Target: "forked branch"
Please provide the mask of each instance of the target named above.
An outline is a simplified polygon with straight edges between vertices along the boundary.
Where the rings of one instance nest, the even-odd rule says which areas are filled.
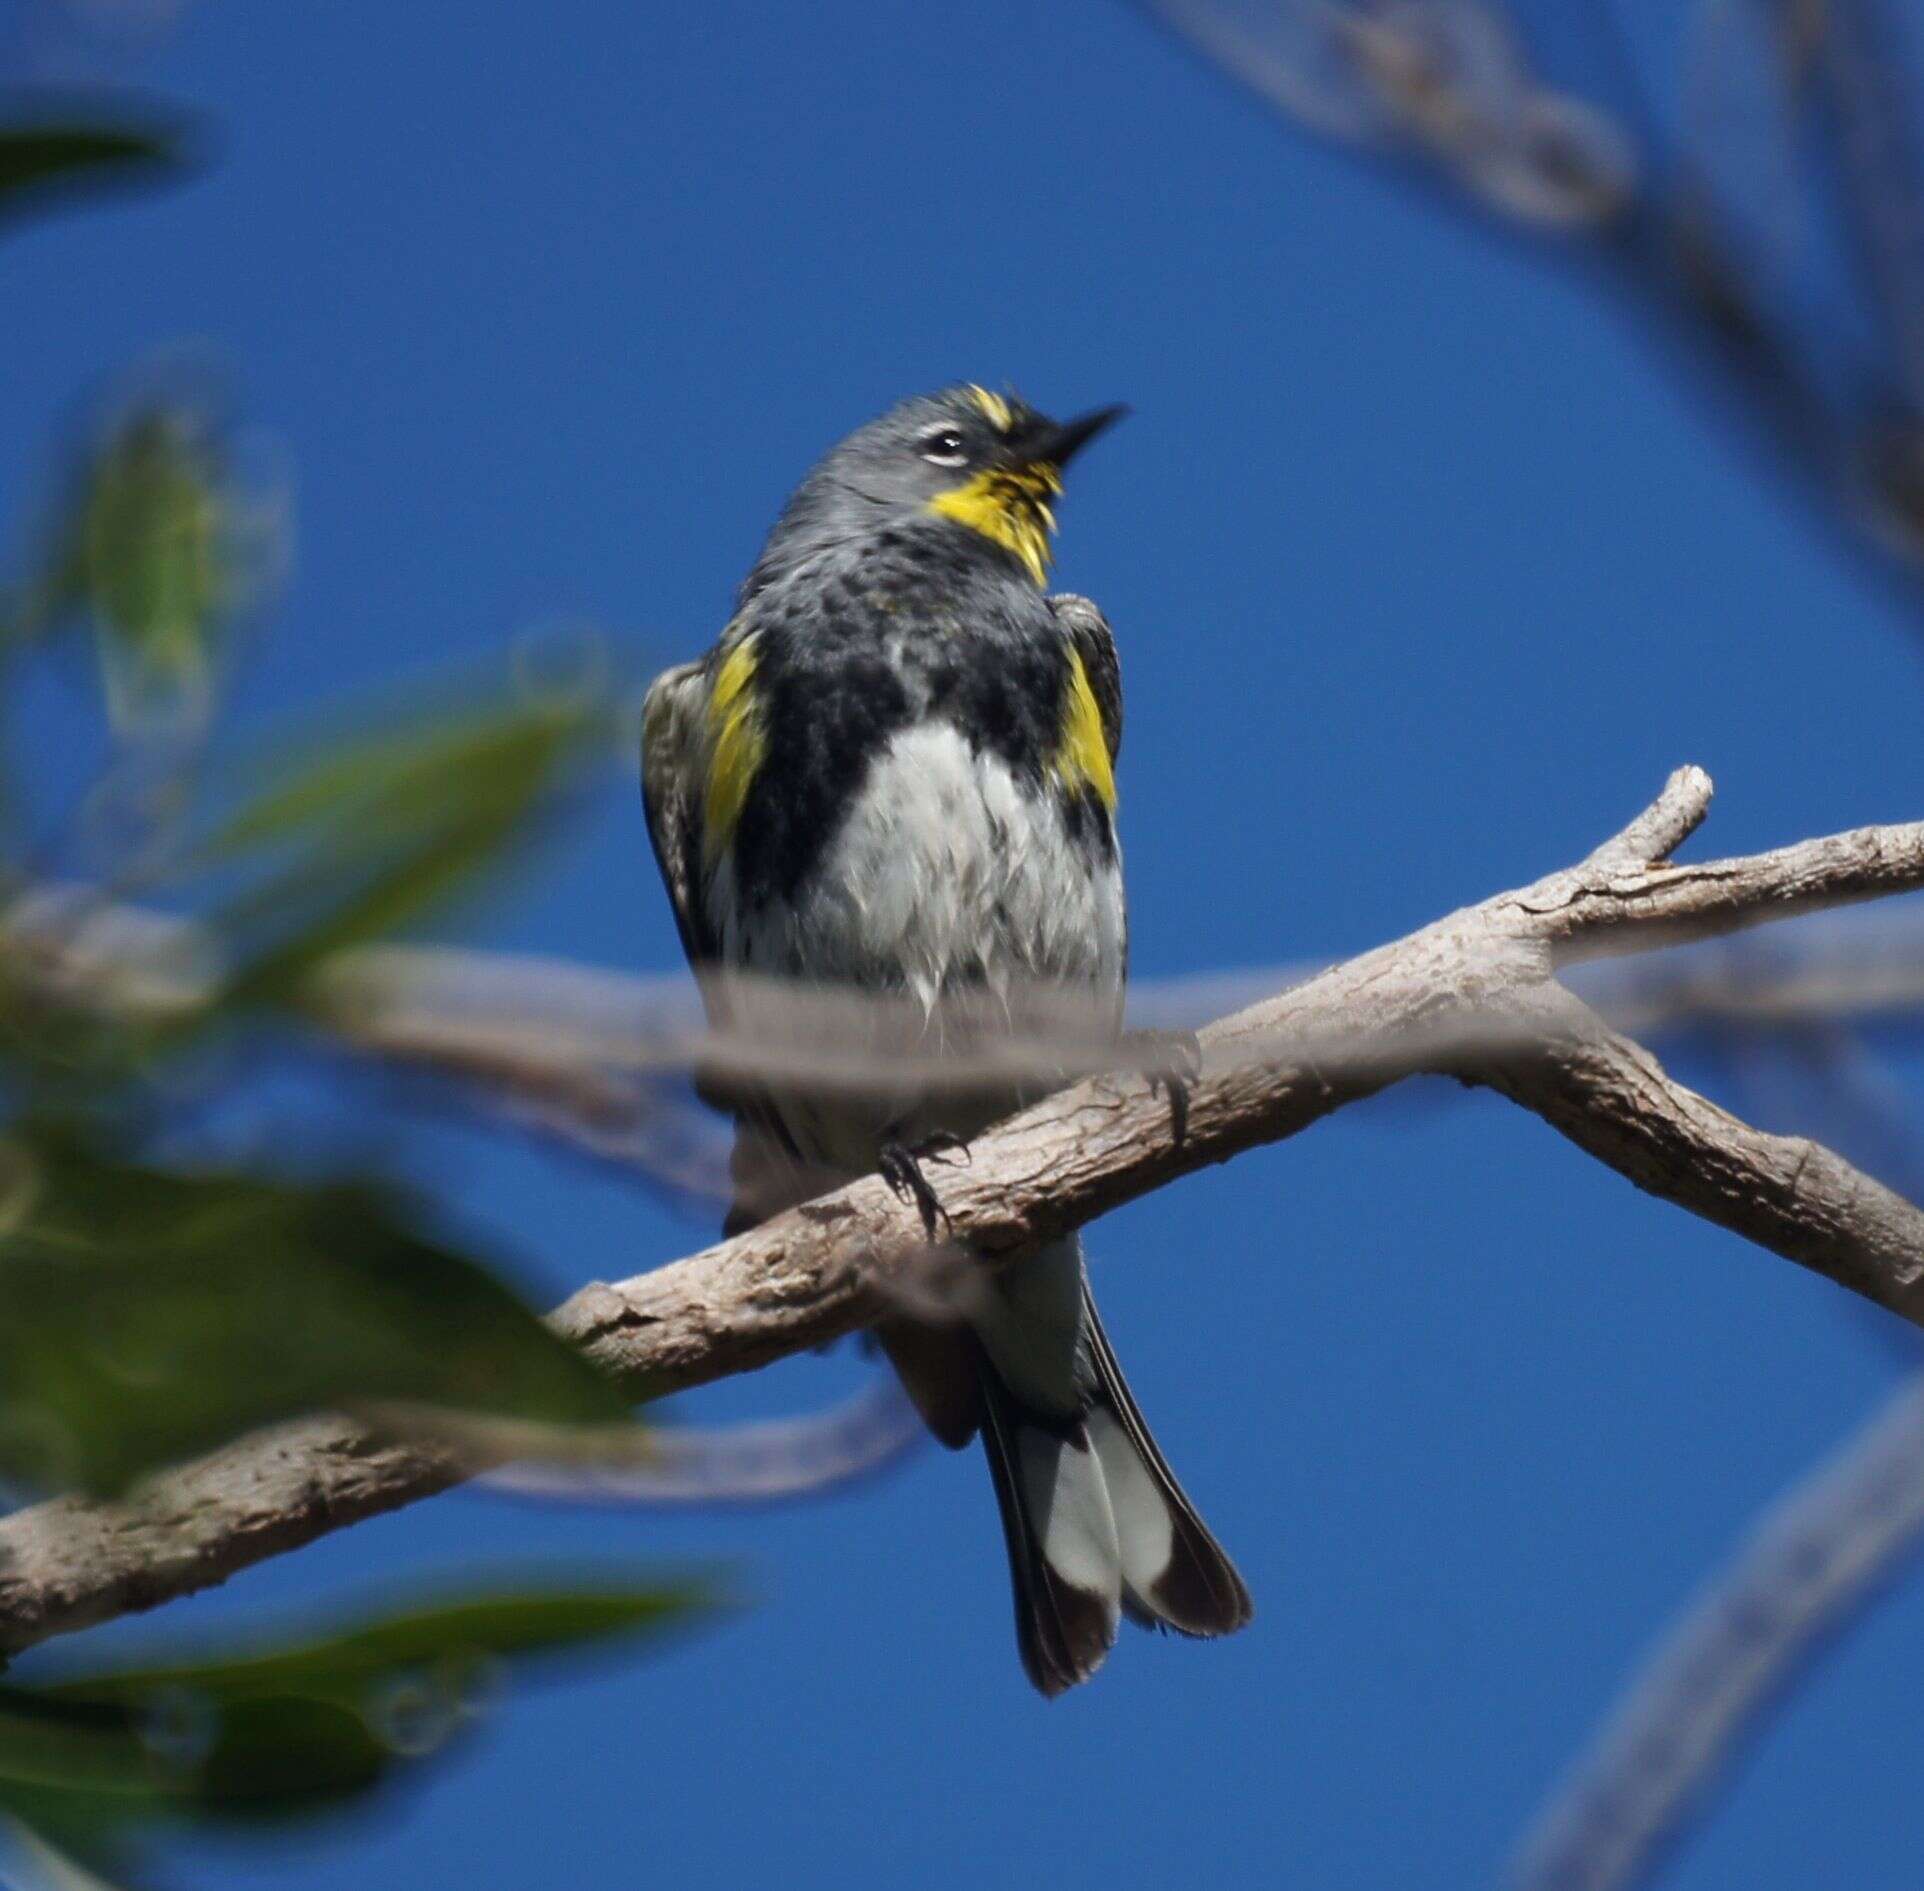
[[[1579,864],[1461,911],[1205,1028],[1204,1066],[1178,1143],[1165,1101],[1139,1073],[1098,1074],[1056,1093],[975,1141],[969,1167],[943,1171],[943,1202],[971,1265],[994,1266],[1200,1167],[1297,1133],[1336,1109],[1412,1074],[1442,1072],[1501,1091],[1639,1186],[1924,1324],[1924,1212],[1814,1143],[1758,1132],[1672,1080],[1646,1050],[1613,1032],[1555,979],[1558,966],[1609,952],[1636,951],[1924,886],[1924,823],[1865,829],[1746,858],[1676,866],[1668,855],[1705,817],[1712,787],[1700,769],[1682,769],[1648,811]],[[240,1568],[449,1486],[473,1469],[438,1448],[379,1439],[343,1420],[320,1417],[258,1436],[155,1480],[135,1502],[109,1506],[59,1499],[0,1522],[0,1648],[16,1649],[215,1584]],[[745,1371],[856,1331],[926,1279],[930,1259],[918,1218],[873,1177],[790,1211],[739,1237],[625,1282],[586,1286],[553,1314],[552,1324],[637,1395],[668,1392]]]

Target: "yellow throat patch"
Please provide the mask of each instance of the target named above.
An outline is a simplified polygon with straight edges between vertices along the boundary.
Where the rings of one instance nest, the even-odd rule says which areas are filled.
[[[707,709],[710,755],[702,832],[704,864],[711,869],[731,843],[753,781],[766,755],[766,738],[759,704],[753,689],[757,663],[756,638],[750,634],[732,649],[717,670]]]
[[[964,484],[929,501],[929,510],[969,527],[1015,555],[1038,586],[1044,585],[1052,551],[1051,538],[1056,523],[1048,500],[1062,492],[1061,474],[1053,464],[1038,462],[1029,466],[992,469],[976,474]]]

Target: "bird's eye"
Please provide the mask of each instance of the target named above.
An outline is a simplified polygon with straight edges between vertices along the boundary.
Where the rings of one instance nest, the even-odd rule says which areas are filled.
[[[943,428],[925,435],[920,443],[920,449],[924,458],[935,464],[947,467],[957,467],[965,464],[968,456],[964,439],[960,432],[951,428]]]

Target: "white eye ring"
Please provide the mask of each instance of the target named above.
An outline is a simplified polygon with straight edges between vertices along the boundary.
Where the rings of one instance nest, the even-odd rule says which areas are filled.
[[[968,456],[962,435],[956,429],[944,428],[924,437],[922,444],[922,457],[934,464],[945,467],[959,467],[967,463]]]

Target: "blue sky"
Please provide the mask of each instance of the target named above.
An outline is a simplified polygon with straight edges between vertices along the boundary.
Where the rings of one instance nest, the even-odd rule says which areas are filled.
[[[137,74],[205,115],[215,162],[189,190],[39,226],[11,242],[0,504],[15,517],[76,394],[169,347],[225,364],[240,405],[296,468],[300,537],[288,590],[241,702],[247,724],[491,653],[543,624],[596,623],[636,677],[707,644],[778,503],[818,451],[898,395],[966,376],[1062,411],[1125,399],[1136,413],[1075,469],[1057,579],[1102,600],[1121,641],[1129,713],[1121,777],[1137,971],[1148,977],[1341,956],[1585,852],[1690,760],[1720,783],[1705,847],[1728,853],[1917,811],[1918,642],[1627,326],[1579,292],[1283,131],[1118,0],[676,8],[567,0],[543,6],[252,8],[206,0]],[[1045,1707],[1016,1667],[992,1496],[979,1460],[925,1453],[885,1480],[801,1509],[753,1514],[570,1513],[460,1495],[351,1532],[173,1612],[180,1626],[236,1623],[495,1558],[728,1559],[754,1606],[666,1656],[530,1692],[394,1818],[339,1826],[273,1861],[274,1884],[783,1884],[1346,1885],[1483,1883],[1647,1641],[1776,1489],[1849,1430],[1909,1359],[1899,1339],[1825,1283],[1636,1193],[1499,1100],[1441,1094],[1362,1109],[1110,1217],[1089,1239],[1112,1335],[1171,1458],[1252,1583],[1256,1625],[1217,1647],[1129,1636],[1095,1685]],[[1682,1888],[1881,1882],[1918,1852],[1924,1597],[1913,1584],[1850,1636],[1770,1732],[1666,1882]],[[611,1180],[448,1129],[408,1156],[549,1297],[701,1246],[712,1231]],[[630,778],[620,774],[552,870],[476,936],[654,973],[679,963]],[[854,1382],[854,1361],[808,1359],[687,1403],[691,1415],[793,1409]],[[258,1852],[207,1847],[176,1875],[211,1887],[262,1882]]]

